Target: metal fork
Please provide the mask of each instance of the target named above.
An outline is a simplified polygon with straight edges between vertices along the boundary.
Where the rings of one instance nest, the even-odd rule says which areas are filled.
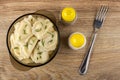
[[[98,30],[100,29],[105,19],[106,15],[106,14],[108,11],[108,6],[101,6],[100,10],[98,11],[94,20],[93,27],[93,31],[90,44],[87,52],[80,67],[79,72],[79,73],[83,75],[84,73],[85,75],[88,69],[89,62],[92,52],[93,46],[95,42]]]

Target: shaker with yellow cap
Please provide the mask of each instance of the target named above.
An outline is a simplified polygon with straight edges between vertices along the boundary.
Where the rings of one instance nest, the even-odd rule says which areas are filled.
[[[77,17],[75,9],[71,7],[67,7],[63,9],[61,13],[61,21],[65,24],[67,25],[72,24],[74,23]]]
[[[86,39],[84,35],[82,33],[78,32],[73,32],[75,33],[72,33],[69,37],[68,41],[69,47],[73,49],[73,50],[77,50],[83,48],[84,47],[86,43]]]

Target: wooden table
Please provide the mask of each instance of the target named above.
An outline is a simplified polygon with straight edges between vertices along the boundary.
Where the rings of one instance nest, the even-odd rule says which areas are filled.
[[[0,80],[120,80],[120,0],[40,0],[0,0]],[[34,12],[34,11],[42,9],[45,9],[52,12],[56,17],[58,20],[59,16],[60,10],[67,6],[71,6],[75,8],[77,11],[78,18],[74,25],[68,26],[64,26],[60,24],[59,25],[58,27],[60,31],[61,37],[61,45],[58,53],[56,57],[49,63],[44,66],[30,69],[26,68],[21,68],[24,66],[19,66],[14,63],[10,58],[6,45],[6,34],[9,27],[12,22],[18,17],[26,13]],[[92,30],[93,30],[92,26],[95,15],[97,10],[102,4],[106,4],[110,6],[109,12],[107,16],[106,20],[97,37],[96,44],[95,44],[89,67],[88,73],[84,76],[79,74],[78,70],[81,62],[86,52]],[[70,33],[78,31],[82,33],[86,36],[87,40],[87,44],[83,49],[75,51],[70,49],[67,44],[67,40]]]

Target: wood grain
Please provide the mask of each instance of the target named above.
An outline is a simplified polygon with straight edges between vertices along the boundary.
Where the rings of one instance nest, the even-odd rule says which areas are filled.
[[[119,77],[120,71],[120,20],[120,0],[0,0],[0,80],[120,80],[120,75]],[[7,49],[6,46],[6,34],[9,27],[12,22],[18,17],[26,13],[34,12],[41,9],[45,9],[52,12],[56,17],[58,20],[59,13],[62,8],[67,7],[67,6],[71,6],[75,8],[77,11],[78,18],[74,25],[68,26],[64,26],[60,24],[58,26],[60,31],[61,37],[61,45],[59,51],[57,55],[51,62],[44,66],[40,67],[33,68],[31,69],[21,70],[15,67],[15,63],[12,63]],[[89,69],[87,74],[83,76],[78,74],[78,69],[86,51],[88,43],[90,39],[90,37],[92,30],[92,26],[95,15],[97,10],[102,4],[106,4],[110,6],[109,12],[107,16],[107,18],[97,37],[94,48],[92,57],[90,63]],[[86,36],[87,40],[87,44],[83,49],[76,51],[70,49],[67,44],[67,39],[70,34],[70,33],[74,32],[77,31],[81,32]]]

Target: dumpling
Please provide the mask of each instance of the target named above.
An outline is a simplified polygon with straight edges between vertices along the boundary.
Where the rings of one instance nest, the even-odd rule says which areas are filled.
[[[27,58],[29,58],[38,40],[34,35],[33,37],[31,37],[27,43],[25,45],[21,46],[22,50],[21,55],[24,55],[24,59]]]
[[[40,48],[38,49],[41,51],[50,51],[55,50],[57,43],[57,36],[58,38],[57,33],[56,31],[53,32],[47,32],[45,36],[44,36],[42,40],[40,40],[40,42],[38,44]]]
[[[24,59],[23,58],[20,54],[21,50],[21,47],[16,43],[14,34],[11,34],[10,38],[11,46],[11,50],[13,53],[12,54],[18,58],[20,60]]]
[[[45,41],[46,42],[45,47],[47,48],[52,47],[52,46],[57,44],[57,37],[58,39],[57,32],[55,31],[53,32],[47,32],[46,36],[44,37],[46,38],[43,38]],[[49,36],[47,36],[48,33]],[[55,47],[56,47],[56,46],[55,45]]]
[[[34,36],[33,37],[32,36],[28,42],[28,48],[30,53],[32,53],[33,50],[37,43],[38,39]]]
[[[30,22],[31,26],[32,25],[38,20],[36,18],[31,15],[30,15],[26,18],[25,19],[25,20]]]
[[[21,22],[20,24],[20,22],[16,22],[18,23],[14,24],[15,32],[17,32],[19,30]]]
[[[53,24],[49,19],[45,19],[45,25],[50,28],[53,29]]]
[[[17,41],[20,45],[22,44],[26,44],[29,39],[33,34],[32,35],[31,25],[28,21],[24,20],[19,23],[20,25],[18,29],[17,27],[19,26],[16,26],[15,30],[14,34],[15,32],[15,36]],[[16,28],[17,28],[17,29],[16,30]]]
[[[11,46],[11,50],[13,50],[16,56],[19,56],[20,52],[19,49],[19,45],[15,44],[15,39],[14,34],[11,34],[10,38]]]
[[[40,41],[42,38],[47,32],[52,26],[53,28],[53,24],[51,23],[49,23],[51,22],[47,20],[47,21],[43,19],[41,19],[37,21],[33,24],[32,31],[32,32]],[[47,24],[46,25],[46,23],[47,23]],[[50,25],[49,26],[49,24],[50,24]]]
[[[37,46],[34,51],[32,55],[31,53],[31,59],[36,63],[44,63],[48,61],[49,57],[49,53],[47,52],[40,52],[38,48],[40,47]]]

